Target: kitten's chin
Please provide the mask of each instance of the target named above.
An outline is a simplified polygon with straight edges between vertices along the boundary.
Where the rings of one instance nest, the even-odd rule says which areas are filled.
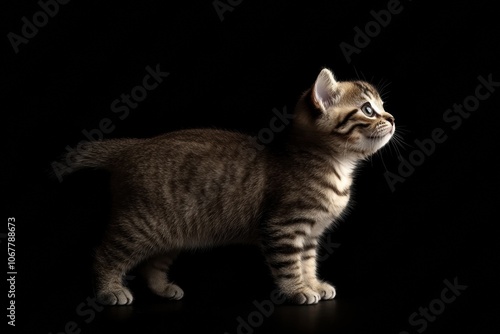
[[[384,135],[372,136],[364,136],[359,145],[358,149],[362,152],[363,152],[367,155],[372,155],[388,143],[392,137],[393,133],[388,133]]]
[[[373,154],[387,144],[390,140],[395,132],[395,126],[391,126],[390,128],[385,128],[373,135],[369,136],[364,136],[365,141],[364,139],[363,143],[367,151],[371,151],[370,154]]]
[[[377,150],[381,148],[387,144],[390,140],[392,138],[392,134],[390,134],[390,133],[383,136],[373,137],[369,138],[370,141],[374,142],[374,143],[370,145],[375,145],[373,146],[377,147]]]

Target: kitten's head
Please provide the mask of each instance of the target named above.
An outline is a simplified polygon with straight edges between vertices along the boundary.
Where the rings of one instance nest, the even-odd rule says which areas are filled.
[[[388,143],[395,131],[395,124],[394,117],[385,111],[379,94],[373,86],[363,81],[349,81],[341,82],[336,80],[332,72],[327,69],[323,69],[318,76],[312,88],[304,93],[296,111],[294,122],[296,128],[305,133],[314,134],[323,141],[327,141],[341,153],[348,155],[352,155],[363,158],[371,155]]]

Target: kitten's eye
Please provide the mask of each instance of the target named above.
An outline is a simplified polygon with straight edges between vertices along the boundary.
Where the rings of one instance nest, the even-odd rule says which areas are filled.
[[[371,117],[375,114],[374,110],[369,102],[366,102],[361,108],[362,111],[366,116]]]

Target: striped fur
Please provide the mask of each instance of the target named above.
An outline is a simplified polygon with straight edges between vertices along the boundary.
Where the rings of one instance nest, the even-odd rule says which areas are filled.
[[[257,150],[247,135],[219,130],[183,130],[148,139],[111,140],[91,143],[74,161],[73,169],[96,167],[111,171],[111,186],[113,197],[112,218],[102,244],[96,251],[97,296],[101,303],[112,305],[130,304],[133,298],[131,293],[122,283],[123,276],[132,268],[142,263],[141,269],[152,291],[161,296],[172,299],[183,298],[183,289],[169,281],[167,275],[169,267],[179,251],[235,243],[254,243],[259,245],[266,258],[273,276],[282,293],[291,301],[300,304],[311,304],[323,299],[333,299],[336,293],[334,287],[316,277],[316,258],[319,239],[325,230],[344,214],[349,202],[353,173],[359,161],[369,156],[386,144],[394,132],[394,118],[383,110],[382,102],[375,88],[365,82],[337,82],[329,70],[324,69],[319,75],[313,87],[304,93],[297,105],[287,139],[281,150],[271,149]]]

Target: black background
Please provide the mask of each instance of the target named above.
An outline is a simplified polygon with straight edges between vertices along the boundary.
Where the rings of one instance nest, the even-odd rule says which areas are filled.
[[[322,333],[415,333],[424,327],[410,325],[408,317],[440,296],[446,279],[468,287],[426,327],[424,333],[491,333],[498,328],[498,277],[494,274],[499,265],[498,238],[494,228],[498,221],[497,139],[499,87],[455,130],[442,119],[445,111],[475,93],[479,75],[500,82],[498,60],[500,56],[496,9],[486,1],[452,2],[448,5],[415,1],[401,1],[402,10],[348,63],[339,46],[343,42],[354,45],[355,26],[362,28],[373,19],[369,11],[386,9],[388,1],[367,2],[353,1],[264,2],[247,0],[224,13],[221,21],[211,1],[163,2],[125,1],[115,4],[96,1],[73,1],[59,7],[59,12],[15,53],[6,35],[10,32],[21,34],[23,15],[31,20],[40,7],[35,1],[10,7],[2,24],[6,59],[2,63],[2,112],[5,139],[3,189],[7,204],[3,218],[16,217],[17,280],[16,284],[17,330],[32,327],[34,332],[59,333],[73,320],[81,333],[136,332],[169,333],[185,332],[238,333],[238,316],[244,319],[257,310],[252,301],[269,300],[273,285],[258,250],[248,247],[229,247],[181,255],[173,269],[172,278],[185,289],[185,299],[176,303],[153,297],[136,276],[129,282],[137,298],[133,306],[104,309],[91,318],[90,307],[77,308],[93,295],[91,267],[93,249],[98,243],[106,225],[109,203],[106,172],[91,171],[74,174],[62,183],[50,176],[51,163],[69,147],[85,139],[81,131],[96,129],[103,118],[109,118],[116,128],[104,138],[147,137],[178,129],[197,127],[216,127],[254,133],[269,125],[273,108],[292,110],[300,93],[309,87],[322,67],[330,67],[340,80],[361,78],[386,86],[386,110],[395,116],[398,132],[407,144],[399,149],[405,160],[416,150],[415,139],[429,139],[434,128],[442,128],[448,138],[392,192],[383,175],[386,170],[397,173],[400,162],[394,149],[387,149],[361,166],[356,182],[354,202],[351,212],[326,239],[335,244],[334,252],[320,263],[320,275],[337,286],[338,298],[309,307],[279,305],[253,332]],[[122,120],[109,108],[113,101],[142,83],[146,66],[157,67],[171,74]],[[6,254],[6,241],[2,238],[2,252]]]

